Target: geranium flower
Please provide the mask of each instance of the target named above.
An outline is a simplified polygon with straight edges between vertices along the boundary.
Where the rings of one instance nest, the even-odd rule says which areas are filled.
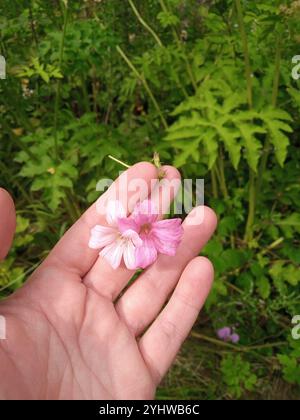
[[[227,342],[231,342],[235,344],[239,342],[240,338],[240,336],[236,333],[233,332],[232,328],[228,327],[223,327],[217,331],[217,335],[220,340]]]
[[[114,200],[108,204],[106,211],[106,219],[109,226],[96,225],[91,231],[91,237],[89,243],[89,247],[95,249],[103,248],[100,253],[111,265],[115,269],[119,266],[123,256],[125,264],[128,269],[146,268],[156,260],[159,252],[173,257],[182,238],[183,230],[180,219],[158,220],[158,213],[156,208],[150,200],[145,200],[134,208],[133,213],[128,218],[120,202]]]
[[[106,220],[109,226],[96,225],[91,231],[91,235],[89,243],[89,247],[93,249],[99,249],[103,248],[99,254],[107,260],[114,269],[119,268],[123,256],[124,262],[127,268],[131,270],[136,269],[136,258],[135,254],[136,248],[142,245],[142,240],[136,231],[129,229],[121,233],[118,224],[118,220],[125,218],[126,213],[122,205],[119,201],[109,201],[106,211]]]
[[[121,233],[125,233],[128,229],[137,232],[142,240],[142,245],[137,247],[136,248],[136,267],[145,268],[151,264],[157,259],[158,253],[160,253],[171,256],[175,256],[179,244],[182,238],[183,233],[183,229],[181,225],[182,222],[180,218],[164,220],[158,220],[159,215],[157,209],[151,200],[144,200],[144,201],[136,205],[130,217],[119,219],[118,223]]]

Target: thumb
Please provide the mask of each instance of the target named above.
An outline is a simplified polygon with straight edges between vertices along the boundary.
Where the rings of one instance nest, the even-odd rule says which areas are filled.
[[[11,197],[7,191],[1,188],[0,189],[0,261],[5,258],[11,246],[15,231],[16,223],[16,216],[14,203]]]

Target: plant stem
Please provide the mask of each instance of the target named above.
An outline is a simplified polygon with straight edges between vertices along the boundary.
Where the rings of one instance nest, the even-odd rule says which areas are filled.
[[[216,170],[214,166],[211,170],[211,175],[212,189],[212,193],[214,198],[218,198],[218,192],[217,179]]]
[[[220,345],[218,346],[226,347],[238,352],[246,352],[255,350],[279,347],[286,345],[286,342],[281,342],[267,343],[260,345],[246,346],[242,346],[236,345],[219,340],[212,337],[207,336],[203,334],[192,332],[191,335],[193,337],[204,340],[213,344]]]
[[[248,42],[245,28],[243,16],[243,11],[242,7],[241,2],[240,0],[235,0],[236,7],[239,27],[242,41],[244,55],[245,67],[245,73],[247,84],[247,94],[248,104],[249,108],[252,108],[253,104],[253,100],[252,79],[252,74],[250,60],[249,50],[248,46]]]
[[[23,278],[35,270],[40,264],[40,262],[38,262],[31,267],[22,274],[20,275],[9,283],[0,288],[0,292],[2,292],[21,280]]]
[[[274,108],[277,106],[277,101],[279,89],[280,75],[281,54],[281,45],[280,38],[278,37],[276,45],[276,49],[275,68],[275,72],[273,85],[272,94],[272,99],[271,103]]]
[[[187,56],[175,28],[173,26],[172,31],[172,33],[175,41],[177,45],[181,52],[182,52],[188,74],[192,85],[195,91],[197,91],[197,85],[193,72],[192,68],[190,64]],[[159,0],[159,2],[163,11],[167,13],[169,12],[168,8],[165,3],[164,0]]]
[[[130,5],[132,8],[139,21],[142,25],[153,37],[159,46],[159,47],[164,48],[164,46],[160,38],[157,34],[150,26],[142,17],[136,7],[133,1],[134,0],[128,0]],[[185,88],[181,83],[178,77],[178,76],[174,70],[172,66],[170,70],[172,74],[178,87],[182,92],[186,99],[187,97],[188,99],[188,94]]]
[[[35,30],[34,21],[32,6],[32,0],[30,0],[29,5],[29,9],[30,23],[32,34],[33,39],[36,45],[37,47],[38,45],[38,40],[37,35]]]
[[[250,59],[247,36],[244,23],[243,12],[242,5],[240,0],[235,0],[235,2],[239,27],[242,41],[244,57],[245,67],[245,73],[247,84],[247,96],[248,106],[250,110],[253,106],[253,94],[252,73]],[[249,194],[248,215],[246,224],[245,235],[244,239],[248,244],[253,238],[253,227],[255,218],[256,208],[256,176],[254,171],[250,167],[249,172]]]
[[[88,92],[86,87],[85,80],[83,76],[81,76],[81,83],[83,99],[84,107],[86,112],[89,113],[90,111],[90,102]]]
[[[222,192],[225,199],[228,199],[229,197],[228,191],[226,183],[225,173],[224,168],[224,163],[222,154],[220,154],[218,158],[218,164],[220,180],[220,187]]]
[[[224,160],[222,151],[223,150],[219,151],[219,156],[217,161],[218,163],[219,171],[218,171],[220,183],[220,188],[222,192],[224,199],[228,201],[228,205],[231,210],[232,206],[228,199],[229,199],[229,195],[226,183],[226,180],[224,166]],[[235,235],[231,234],[230,237],[231,248],[233,249],[235,246],[235,241],[234,236]]]
[[[77,221],[78,217],[77,213],[75,209],[71,204],[72,201],[69,199],[67,195],[63,198],[65,209],[66,207],[67,212],[69,215],[72,223],[74,223]]]
[[[272,243],[267,247],[261,251],[260,255],[262,256],[266,254],[270,251],[282,244],[284,242],[285,238],[281,237],[282,238],[279,238]]]
[[[248,244],[253,238],[253,226],[255,218],[256,204],[256,190],[255,186],[256,182],[256,176],[253,170],[251,169],[250,169],[249,190],[249,200],[248,215],[245,232],[245,240]]]
[[[277,106],[277,101],[279,89],[280,74],[281,52],[281,44],[279,36],[277,38],[276,47],[275,70],[273,86],[271,103],[274,108]],[[270,135],[267,135],[265,143],[263,148],[263,152],[258,172],[258,177],[256,187],[256,193],[258,197],[261,189],[262,184],[263,176],[267,167],[268,158],[269,158],[271,142],[270,139]]]
[[[129,3],[133,11],[141,24],[153,37],[158,44],[159,46],[163,47],[162,41],[161,41],[159,37],[153,29],[148,25],[140,14],[133,1],[134,0],[128,0]]]
[[[58,136],[57,130],[58,128],[58,116],[60,100],[60,95],[61,81],[60,78],[57,82],[56,91],[55,103],[54,118],[54,131],[55,151],[55,155],[57,162],[59,159]],[[60,72],[61,70],[63,58],[64,47],[66,32],[68,17],[68,9],[67,2],[62,1],[62,5],[63,3],[64,16],[63,29],[60,46],[58,68]]]
[[[92,69],[92,88],[93,106],[93,111],[96,116],[96,121],[99,122],[98,113],[97,100],[98,94],[98,90],[97,73],[96,68],[94,64],[93,63],[91,67]]]
[[[108,159],[109,158],[114,161],[127,168],[127,169],[130,168],[130,165],[127,164],[116,158],[111,155],[108,155]]]
[[[151,100],[155,108],[159,115],[163,125],[165,129],[168,129],[168,125],[159,106],[159,105],[155,98],[153,93],[152,93],[151,89],[143,75],[140,74],[134,65],[126,55],[124,51],[122,50],[120,46],[117,46],[117,50],[122,57],[128,65],[135,75],[140,81],[143,85]]]

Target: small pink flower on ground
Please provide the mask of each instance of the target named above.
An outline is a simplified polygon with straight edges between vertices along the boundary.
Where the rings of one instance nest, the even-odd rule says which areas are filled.
[[[225,342],[231,342],[235,344],[239,343],[240,337],[237,333],[233,332],[232,328],[228,327],[223,327],[217,331],[217,335],[219,339]]]
[[[151,200],[144,200],[135,207],[132,215],[128,218],[119,219],[119,227],[121,232],[131,229],[137,232],[144,243],[136,249],[136,267],[145,268],[151,264],[157,259],[158,253],[160,253],[171,256],[175,256],[178,247],[182,238],[183,233],[182,222],[180,218],[163,220],[158,220],[159,216],[157,209],[154,205]]]
[[[220,340],[224,341],[228,341],[230,340],[231,332],[231,328],[229,327],[223,327],[217,331],[217,335]]]
[[[231,335],[231,342],[235,344],[237,344],[239,342],[240,338],[240,336],[238,334],[234,333]]]
[[[106,211],[106,220],[109,226],[96,225],[91,231],[91,235],[89,243],[89,247],[93,249],[99,249],[103,248],[99,254],[106,259],[114,269],[118,268],[121,263],[122,257],[124,257],[124,261],[127,268],[131,270],[136,269],[136,264],[135,251],[137,247],[142,245],[142,241],[137,232],[130,229],[121,233],[120,233],[118,225],[118,219],[126,217],[126,212],[119,201],[112,201],[108,203]]]

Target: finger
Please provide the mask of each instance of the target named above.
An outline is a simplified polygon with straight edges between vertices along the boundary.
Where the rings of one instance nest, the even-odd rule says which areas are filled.
[[[190,262],[185,269],[173,294],[169,302],[150,328],[140,340],[139,345],[142,355],[153,376],[154,381],[158,384],[166,373],[173,361],[180,348],[190,331],[210,291],[213,280],[214,271],[210,261],[202,257],[197,257]]]
[[[214,233],[217,223],[217,219],[215,214],[210,208],[201,206],[193,210],[183,223],[184,233],[182,241],[178,249],[175,257],[160,255],[156,263],[145,271],[139,278],[124,294],[117,303],[116,309],[120,317],[127,325],[130,330],[137,336],[142,333],[158,314],[170,294],[174,289],[182,272],[191,259],[198,255],[200,251]]]
[[[89,271],[97,259],[100,250],[95,250],[88,247],[91,228],[98,224],[106,225],[105,210],[106,203],[111,200],[118,200],[122,203],[123,207],[129,211],[136,196],[146,198],[151,190],[151,185],[157,178],[157,170],[154,165],[146,162],[141,162],[131,167],[120,175],[120,176],[110,187],[81,217],[68,231],[58,243],[43,264],[42,268],[54,264],[59,265],[65,269],[82,277]]]
[[[16,215],[15,210],[14,203],[11,197],[7,191],[1,188],[0,189],[0,261],[5,258],[9,250],[12,243],[15,231],[16,223]]]
[[[154,204],[157,209],[159,214],[161,218],[170,212],[170,206],[177,194],[181,186],[181,176],[179,172],[175,167],[166,165],[166,166],[161,167],[161,172],[163,175],[163,179],[161,179],[159,183],[157,183],[155,187],[151,193],[151,200]]]
[[[114,270],[105,259],[99,256],[97,260],[91,269],[84,278],[84,282],[86,286],[91,288],[100,294],[114,301],[133,276],[134,271],[127,269],[123,263],[122,263],[118,269]],[[180,175],[176,168],[169,166],[163,167],[165,176],[163,180],[157,184],[155,186],[151,192],[151,198],[157,206],[161,216],[167,211],[176,194],[180,185]]]

